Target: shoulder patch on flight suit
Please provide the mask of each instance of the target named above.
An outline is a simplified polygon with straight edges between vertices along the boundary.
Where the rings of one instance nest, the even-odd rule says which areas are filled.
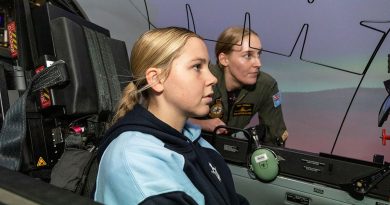
[[[254,104],[244,103],[242,104],[238,104],[234,105],[233,110],[233,116],[241,116],[246,115],[251,116],[253,112],[254,106]]]
[[[215,104],[212,105],[210,109],[209,116],[212,118],[222,118],[223,114],[223,107],[221,98],[217,98],[219,99],[216,99]]]
[[[281,92],[279,92],[274,95],[272,97],[274,105],[275,108],[281,105]]]

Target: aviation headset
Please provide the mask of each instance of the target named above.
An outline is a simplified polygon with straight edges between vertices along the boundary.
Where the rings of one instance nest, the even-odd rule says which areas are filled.
[[[263,182],[270,182],[274,180],[278,176],[279,172],[279,164],[277,156],[271,149],[263,147],[260,145],[257,133],[255,127],[248,130],[237,128],[224,126],[222,125],[218,126],[214,129],[214,136],[218,129],[223,128],[229,131],[231,130],[235,131],[239,131],[243,132],[249,143],[250,148],[254,141],[256,147],[255,151],[251,155],[248,162],[250,171],[253,172],[257,179]]]
[[[249,168],[255,175],[260,181],[266,182],[270,182],[274,180],[278,176],[279,172],[279,165],[277,157],[275,153],[270,149],[266,148],[258,147],[252,154],[250,158],[250,163]]]

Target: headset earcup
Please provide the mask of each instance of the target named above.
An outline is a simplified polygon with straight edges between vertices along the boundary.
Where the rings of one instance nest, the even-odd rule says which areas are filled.
[[[251,163],[251,168],[252,170],[255,174],[261,181],[268,182],[273,181],[277,176],[279,172],[279,165],[277,157],[275,153],[271,150],[267,148],[259,148],[252,153],[250,161]]]

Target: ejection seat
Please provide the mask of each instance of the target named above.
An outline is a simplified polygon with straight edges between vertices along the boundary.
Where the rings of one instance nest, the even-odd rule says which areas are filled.
[[[33,19],[40,65],[31,71],[33,76],[26,91],[7,112],[0,135],[0,165],[9,169],[22,172],[35,178],[40,178],[62,188],[84,195],[89,195],[94,181],[93,173],[97,171],[96,164],[93,163],[94,154],[100,138],[103,134],[121,94],[121,86],[120,81],[127,81],[131,75],[128,60],[128,53],[124,42],[111,38],[108,30],[75,15],[50,4],[32,10]]]

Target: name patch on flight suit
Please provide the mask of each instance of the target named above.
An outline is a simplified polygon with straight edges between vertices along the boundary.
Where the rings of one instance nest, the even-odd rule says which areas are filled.
[[[247,115],[251,116],[253,112],[254,104],[245,103],[243,104],[236,104],[233,108],[233,116],[243,116]]]

